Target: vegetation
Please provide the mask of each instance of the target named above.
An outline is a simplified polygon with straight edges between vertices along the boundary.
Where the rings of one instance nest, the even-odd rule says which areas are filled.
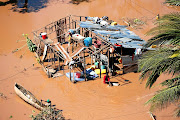
[[[142,29],[143,25],[145,25],[147,20],[146,20],[143,18],[137,19],[139,18],[127,18],[122,20],[128,23],[128,26],[130,26],[135,29]]]
[[[180,21],[180,13],[173,13],[162,16],[157,22],[157,27],[153,28],[146,34],[150,35],[154,35],[148,42],[145,47],[149,47],[152,45],[156,45],[158,46],[156,50],[147,52],[143,55],[142,59],[139,60],[139,71],[141,71],[141,74],[140,79],[142,79],[147,78],[146,87],[147,87],[151,88],[157,80],[161,74],[168,74],[172,75],[172,79],[168,79],[159,84],[164,88],[159,91],[148,101],[147,100],[146,104],[151,104],[150,111],[152,111],[157,108],[162,109],[174,103],[177,107],[175,111],[175,115],[180,118],[180,73]]]
[[[12,114],[9,118],[11,118],[9,119],[13,118]]]
[[[25,40],[17,40],[17,42],[24,41],[26,41],[26,44],[25,44],[19,48],[16,49],[11,52],[14,53],[22,49],[27,46],[28,48],[31,52],[35,52],[37,50],[37,46],[32,42],[33,41],[29,39],[28,34],[23,34],[23,36],[27,39]],[[19,57],[22,58],[23,56],[26,52],[26,49],[25,52]]]
[[[33,119],[31,120],[65,120],[65,119],[62,114],[61,110],[59,110],[55,108],[48,107],[44,109],[40,112],[40,113],[34,116],[33,113],[30,117]]]
[[[0,91],[0,98],[5,99],[7,100],[7,96],[6,96],[2,93]]]
[[[70,3],[78,5],[82,2],[90,2],[90,0],[71,0]]]
[[[180,0],[166,0],[165,3],[169,3],[171,5],[180,6]]]

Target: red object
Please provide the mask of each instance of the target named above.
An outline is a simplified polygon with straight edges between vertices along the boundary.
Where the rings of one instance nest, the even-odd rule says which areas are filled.
[[[45,39],[48,37],[46,35],[42,35],[42,38]]]
[[[110,50],[111,53],[113,53],[115,49],[114,47],[111,47]]]
[[[76,74],[76,78],[80,78],[81,74],[82,73],[78,72]]]
[[[99,40],[97,40],[97,45],[101,45],[101,41]]]
[[[42,39],[46,39],[47,37],[47,33],[41,33]]]
[[[121,65],[122,62],[122,58],[119,58],[118,60]]]
[[[109,82],[110,80],[109,76],[107,76],[105,75],[103,79],[103,83],[106,84],[106,82]]]
[[[134,58],[134,53],[132,56],[132,62]]]
[[[99,47],[95,42],[94,45],[96,48],[100,48]]]
[[[94,45],[96,48],[100,48],[101,44],[101,41],[100,40],[96,40],[94,43]]]
[[[122,46],[119,44],[113,44],[116,46]]]

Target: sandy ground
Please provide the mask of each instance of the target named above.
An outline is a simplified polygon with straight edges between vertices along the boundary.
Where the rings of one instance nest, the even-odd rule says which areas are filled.
[[[107,87],[107,85],[103,84],[102,79],[97,79],[93,81],[84,82],[73,84],[64,76],[56,79],[49,79],[42,70],[41,66],[37,64],[33,54],[28,51],[26,53],[22,59],[18,58],[26,51],[23,49],[17,53],[10,53],[16,48],[26,43],[24,42],[16,43],[17,40],[23,40],[22,34],[27,33],[31,36],[32,31],[44,26],[47,24],[60,18],[71,14],[75,15],[98,16],[100,17],[105,15],[122,24],[121,17],[136,17],[140,18],[145,17],[148,19],[148,25],[145,25],[143,29],[134,32],[147,41],[147,37],[143,34],[153,26],[154,17],[158,14],[162,15],[174,11],[180,11],[180,7],[169,7],[162,4],[163,0],[92,0],[89,2],[83,2],[78,5],[70,4],[68,0],[60,1],[62,0],[50,0],[44,3],[46,7],[41,9],[37,12],[26,13],[24,14],[11,11],[12,5],[0,6],[0,42],[1,40],[0,49],[0,64],[1,68],[0,73],[0,92],[7,96],[7,100],[0,96],[0,120],[6,120],[10,119],[15,120],[28,120],[30,115],[32,114],[32,110],[35,110],[37,114],[39,111],[27,104],[16,95],[13,88],[14,83],[16,82],[24,86],[28,90],[32,92],[39,99],[43,99],[45,100],[50,99],[58,108],[63,110],[63,114],[67,119],[78,120],[104,120],[108,119],[113,120],[151,120],[148,111],[149,106],[144,106],[144,103],[160,88],[156,87],[151,89],[145,89],[145,82],[141,83],[138,79],[139,77],[139,73],[130,73],[111,79],[112,80],[119,80],[120,86],[116,87]],[[157,120],[177,120],[179,119],[172,117],[174,106],[173,106],[161,111],[153,112],[157,116]],[[161,81],[171,77],[163,75],[158,80],[157,84]],[[132,82],[128,84],[124,83],[121,77],[122,77]]]

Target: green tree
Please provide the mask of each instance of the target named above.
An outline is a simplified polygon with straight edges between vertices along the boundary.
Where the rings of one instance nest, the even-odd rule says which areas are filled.
[[[152,45],[157,45],[157,48],[153,51],[149,51],[144,54],[143,53],[142,59],[139,60],[139,71],[141,71],[140,79],[144,79],[147,78],[146,87],[147,87],[151,88],[157,80],[161,74],[168,74],[172,75],[172,79],[168,79],[164,81],[160,84],[164,88],[159,91],[157,91],[155,95],[149,100],[145,103],[151,105],[150,107],[150,111],[152,111],[157,108],[161,109],[165,108],[171,104],[175,104],[177,106],[175,114],[176,116],[180,117],[180,86],[180,13],[173,13],[162,16],[157,22],[157,27],[153,28],[146,34],[155,36],[150,39],[149,39],[145,47],[149,47]]]
[[[180,0],[166,0],[165,3],[169,3],[171,5],[180,6]]]

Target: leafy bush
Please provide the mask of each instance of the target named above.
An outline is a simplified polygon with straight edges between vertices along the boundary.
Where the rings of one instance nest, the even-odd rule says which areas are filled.
[[[165,4],[166,3],[169,3],[171,5],[180,6],[180,0],[166,0]]]

